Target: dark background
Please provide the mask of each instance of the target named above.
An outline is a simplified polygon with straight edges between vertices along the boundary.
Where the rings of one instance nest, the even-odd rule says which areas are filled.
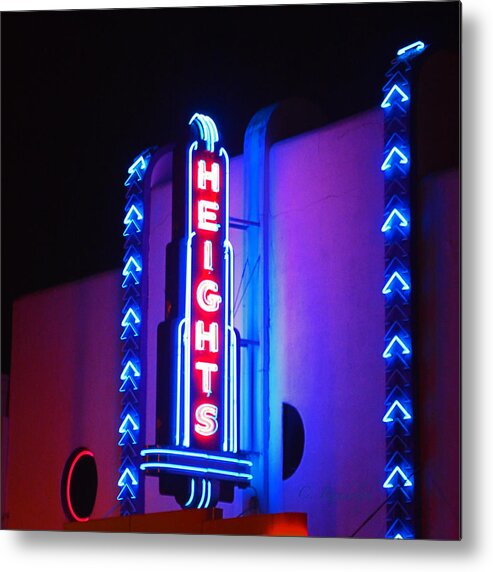
[[[255,112],[266,105],[291,96],[307,97],[319,106],[330,122],[378,105],[385,73],[397,49],[419,39],[436,47],[459,46],[459,2],[406,2],[400,3],[241,7],[3,13],[1,19],[2,47],[2,190],[1,194],[2,318],[2,373],[10,370],[12,300],[24,294],[120,266],[123,246],[122,218],[126,172],[134,157],[147,146],[172,143],[196,110],[214,117],[231,156],[241,153],[244,130]]]

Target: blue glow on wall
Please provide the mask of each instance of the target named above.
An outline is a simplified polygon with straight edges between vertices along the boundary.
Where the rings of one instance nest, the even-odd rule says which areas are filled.
[[[386,392],[385,409],[382,420],[386,427],[387,457],[382,486],[387,492],[387,531],[384,537],[394,539],[410,539],[415,537],[413,476],[414,472],[414,448],[412,391],[413,387],[412,363],[411,296],[412,286],[410,233],[411,227],[411,181],[410,177],[411,157],[410,133],[411,79],[413,57],[425,50],[425,44],[420,40],[397,50],[397,58],[393,60],[386,76],[381,107],[384,113],[385,142],[381,170],[384,174],[385,198],[384,222],[381,228],[384,237],[386,265],[382,293],[385,297],[386,331],[382,356],[385,361],[386,373]]]
[[[140,410],[143,399],[140,393],[142,374],[141,347],[141,329],[143,317],[141,302],[141,286],[143,270],[142,239],[144,224],[144,208],[142,182],[151,157],[150,151],[146,150],[135,159],[128,170],[128,177],[124,183],[127,201],[124,208],[123,227],[123,236],[125,240],[122,275],[122,291],[123,297],[120,338],[123,357],[118,385],[118,394],[121,399],[122,408],[118,430],[122,461],[119,471],[117,500],[120,501],[120,514],[125,515],[143,511],[143,499],[139,485],[139,454],[137,448],[140,444],[141,426],[141,414]]]

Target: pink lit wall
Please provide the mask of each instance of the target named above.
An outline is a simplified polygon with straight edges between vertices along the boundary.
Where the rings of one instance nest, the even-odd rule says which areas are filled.
[[[120,404],[116,394],[120,372],[120,272],[114,271],[24,297],[15,302],[13,320],[13,345],[10,387],[9,452],[7,479],[7,527],[23,529],[61,529],[66,519],[62,509],[60,491],[61,476],[67,459],[76,448],[83,446],[93,451],[97,465],[99,485],[93,516],[98,519],[117,510],[116,504],[119,452],[115,444],[118,433]]]

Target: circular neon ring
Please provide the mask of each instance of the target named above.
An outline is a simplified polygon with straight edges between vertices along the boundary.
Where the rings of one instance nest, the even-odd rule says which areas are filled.
[[[75,457],[70,466],[67,477],[66,488],[66,499],[69,511],[71,515],[76,521],[81,522],[87,522],[89,519],[89,517],[82,518],[77,515],[73,509],[70,497],[70,487],[72,475],[75,466],[81,457],[85,456],[89,456],[94,458],[94,454],[90,451],[86,449],[78,453]]]

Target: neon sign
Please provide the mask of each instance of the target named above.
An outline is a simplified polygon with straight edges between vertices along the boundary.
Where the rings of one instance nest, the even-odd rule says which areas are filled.
[[[122,463],[119,470],[117,501],[120,501],[120,511],[123,516],[143,510],[143,496],[139,494],[139,473],[136,467],[139,459],[138,452],[133,448],[139,443],[141,430],[141,417],[139,405],[141,401],[139,393],[142,375],[142,366],[140,354],[142,317],[141,296],[141,286],[143,270],[142,241],[144,226],[144,210],[143,191],[141,184],[150,161],[151,153],[148,149],[136,158],[128,170],[128,177],[125,182],[127,202],[125,206],[125,214],[123,219],[125,246],[123,259],[122,284],[123,301],[120,339],[124,356],[121,362],[119,393],[122,400],[122,408],[118,430],[118,445],[121,449]]]
[[[407,74],[411,69],[411,59],[425,49],[424,42],[418,41],[399,50],[386,77],[390,79],[383,88],[384,97],[380,107],[384,110],[385,131],[384,160],[380,168],[385,178],[385,202],[384,223],[380,230],[384,233],[386,262],[382,293],[385,297],[386,319],[386,331],[382,356],[385,361],[387,398],[385,402],[385,413],[382,419],[386,426],[387,446],[387,463],[384,470],[386,475],[382,485],[387,492],[387,529],[386,538],[401,539],[414,538],[414,494],[412,388],[413,381],[411,311],[411,287],[412,283],[410,227],[411,219],[411,188],[410,169],[411,165],[409,112],[411,100],[410,81]]]
[[[185,177],[175,184],[177,204],[183,200],[183,207],[176,216],[183,229],[169,246],[170,257],[176,252],[176,270],[166,289],[174,293],[167,303],[171,311],[163,325],[165,340],[162,345],[167,347],[163,379],[158,379],[158,420],[169,427],[160,433],[162,446],[149,447],[140,451],[145,460],[140,466],[147,474],[160,475],[163,494],[173,494],[183,508],[203,508],[231,496],[231,487],[224,484],[245,486],[251,479],[251,463],[239,457],[238,412],[238,336],[233,326],[233,250],[229,237],[229,158],[226,150],[218,145],[220,135],[211,117],[195,113],[189,123],[196,136],[183,152]],[[165,385],[169,391],[161,401],[159,393]],[[236,463],[241,463],[243,471],[237,470]],[[176,279],[181,287],[176,290]],[[230,494],[223,494],[227,488]]]

